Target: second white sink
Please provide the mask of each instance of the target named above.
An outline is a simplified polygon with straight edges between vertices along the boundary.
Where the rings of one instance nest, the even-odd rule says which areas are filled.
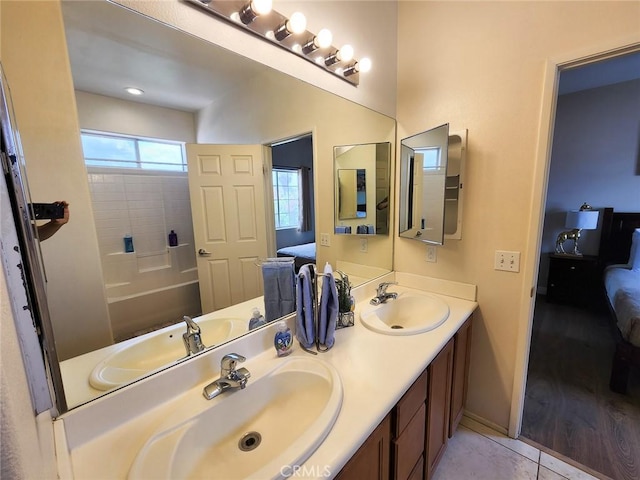
[[[360,313],[360,318],[365,327],[375,332],[390,335],[412,335],[427,332],[440,326],[446,321],[449,315],[449,307],[445,301],[438,297],[416,290],[398,287],[398,298],[389,300],[383,304],[365,307]]]

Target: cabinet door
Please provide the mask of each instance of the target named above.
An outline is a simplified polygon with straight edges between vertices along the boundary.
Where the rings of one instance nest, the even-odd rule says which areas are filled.
[[[422,455],[424,450],[425,428],[425,405],[423,402],[421,406],[410,421],[400,437],[393,441],[393,457],[394,461],[392,478],[396,480],[408,480]]]
[[[470,354],[472,317],[469,317],[454,337],[453,367],[452,380],[451,411],[449,429],[449,438],[452,437],[462,417],[466,401]]]
[[[448,439],[450,411],[452,369],[453,363],[453,339],[451,339],[428,367],[427,421],[427,429],[425,450],[426,454],[426,478],[430,479],[435,468],[444,452]]]
[[[391,426],[390,415],[387,416],[338,474],[335,480],[388,480],[390,473],[389,465],[390,449]]]

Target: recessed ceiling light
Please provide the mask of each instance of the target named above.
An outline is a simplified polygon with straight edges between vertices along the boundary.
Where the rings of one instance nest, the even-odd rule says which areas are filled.
[[[124,90],[128,93],[132,95],[140,95],[144,94],[144,91],[138,88],[132,87],[128,87]]]

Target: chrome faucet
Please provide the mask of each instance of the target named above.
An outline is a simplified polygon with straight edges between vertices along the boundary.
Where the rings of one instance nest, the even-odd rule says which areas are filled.
[[[251,373],[245,368],[236,369],[237,362],[243,362],[247,359],[243,356],[235,353],[231,353],[222,357],[221,364],[221,371],[220,378],[211,383],[204,388],[203,394],[206,399],[210,400],[230,389],[239,388],[244,389]]]
[[[187,356],[203,351],[205,348],[201,338],[201,330],[197,323],[188,316],[184,316],[183,319],[187,325],[187,331],[183,335],[183,340],[186,351]]]
[[[397,285],[397,282],[384,282],[379,284],[376,295],[373,299],[369,300],[371,305],[379,305],[384,303],[388,300],[397,298],[398,294],[394,292],[387,292],[387,288],[391,285]]]

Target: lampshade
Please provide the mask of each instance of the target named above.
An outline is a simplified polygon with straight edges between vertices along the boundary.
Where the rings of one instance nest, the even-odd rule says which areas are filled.
[[[565,224],[565,228],[584,230],[592,230],[597,228],[597,225],[599,213],[597,210],[574,210],[567,212]]]

